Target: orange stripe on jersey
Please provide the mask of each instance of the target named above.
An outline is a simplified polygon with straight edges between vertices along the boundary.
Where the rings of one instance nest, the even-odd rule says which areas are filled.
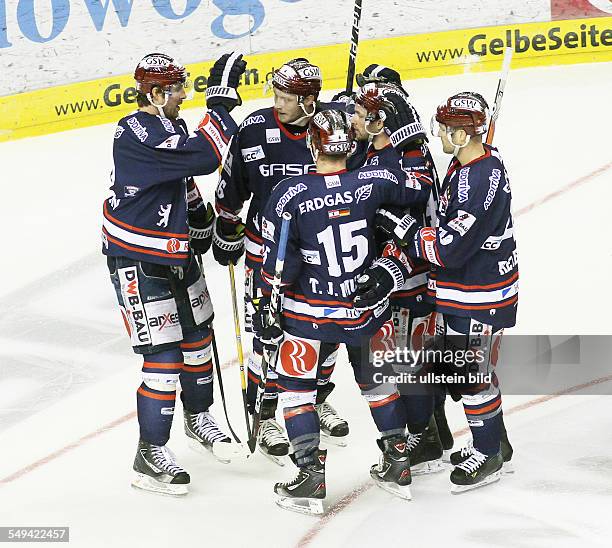
[[[182,253],[174,253],[174,254],[167,252],[154,251],[144,248],[137,247],[129,245],[113,237],[103,228],[103,231],[108,239],[110,241],[114,244],[125,249],[139,253],[162,257],[166,258],[179,259],[187,259],[189,255]]]
[[[400,396],[398,392],[397,392],[393,394],[382,400],[376,401],[369,401],[368,403],[370,408],[375,408],[383,406],[399,398]]]
[[[168,370],[173,369],[183,369],[183,362],[171,363],[165,363],[149,362],[145,361],[143,367],[145,368],[160,369],[164,369]]]
[[[312,299],[307,297],[302,294],[295,293],[290,291],[286,291],[285,294],[290,297],[300,300],[304,301],[310,304],[326,305],[331,306],[338,306],[348,308],[353,308],[352,303],[348,302],[344,302],[332,300]]]
[[[137,391],[142,396],[158,400],[169,401],[173,401],[177,398],[175,393],[169,394],[156,394],[145,389],[140,386]]]
[[[260,384],[260,379],[249,370],[247,374],[249,379],[253,382],[258,385]]]
[[[192,348],[202,347],[205,346],[211,342],[212,338],[212,334],[211,334],[206,337],[205,338],[198,341],[192,342],[182,342],[180,343],[180,347],[185,349]]]
[[[309,405],[304,405],[293,409],[284,411],[284,416],[285,420],[289,419],[295,416],[306,413],[314,413],[316,408],[311,404],[307,404]]]
[[[488,289],[492,289],[508,285],[515,281],[518,277],[518,272],[515,272],[513,275],[505,280],[491,284],[483,285],[466,285],[454,282],[448,282],[436,280],[437,285],[444,287],[456,287],[462,289],[473,290]]]
[[[471,409],[465,405],[464,409],[465,413],[471,415],[478,415],[485,414],[501,406],[501,398],[495,401],[489,405],[483,408],[475,409]]]
[[[133,226],[118,220],[108,213],[107,202],[105,201],[103,206],[103,210],[104,216],[114,224],[135,232],[138,232],[143,234],[147,234],[166,237],[184,239],[188,238],[188,233],[172,233],[160,231],[146,229]]]
[[[469,310],[485,310],[493,308],[501,308],[506,307],[512,305],[518,301],[518,295],[516,295],[509,300],[494,304],[478,305],[468,305],[460,304],[440,299],[436,299],[436,304],[440,306]]]
[[[315,323],[319,325],[330,323],[334,323],[342,325],[358,325],[365,322],[371,315],[373,313],[371,311],[367,311],[362,317],[355,320],[323,319],[315,318],[315,317],[297,314],[292,313],[286,310],[283,310],[283,315],[294,319],[311,323]]]

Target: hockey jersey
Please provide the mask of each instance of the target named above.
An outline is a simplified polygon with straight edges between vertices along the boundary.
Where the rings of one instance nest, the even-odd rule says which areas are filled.
[[[212,173],[218,168],[229,141],[237,126],[224,107],[214,109],[208,110],[195,132],[189,134],[184,120],[173,120],[141,111],[134,112],[121,119],[116,127],[113,151],[114,168],[112,174],[111,197],[104,201],[102,235],[104,255],[123,256],[148,262],[171,265],[187,265],[189,246],[187,214],[187,192],[190,191],[190,202],[197,193],[190,176]]]
[[[417,189],[421,188],[426,192],[422,193],[423,202],[413,205],[410,209],[410,214],[417,219],[419,223],[425,226],[430,226],[435,219],[435,214],[438,203],[439,183],[434,163],[426,143],[417,148],[406,152],[403,156],[390,144],[377,150],[371,144],[367,152],[366,165],[395,168],[399,165],[404,171],[410,185]],[[391,296],[391,304],[423,312],[433,306],[433,299],[427,296],[427,287],[430,264],[424,260],[414,259],[413,264],[413,269],[404,286]],[[390,253],[396,255],[400,251],[391,243],[383,248],[383,256]]]
[[[216,208],[219,215],[233,222],[240,222],[240,213],[245,202],[251,199],[245,224],[245,242],[246,252],[245,263],[248,268],[258,270],[262,264],[261,251],[262,240],[260,228],[260,217],[261,211],[273,189],[280,181],[288,177],[314,173],[315,167],[311,154],[306,143],[306,128],[299,128],[281,123],[274,108],[270,107],[255,111],[240,124],[238,132],[233,138],[220,177],[216,192]],[[317,110],[329,108],[345,108],[344,104],[328,103],[317,103]],[[366,148],[361,146],[361,155],[354,154],[353,164],[363,165],[363,154]]]
[[[375,212],[381,204],[390,203],[406,206],[422,202],[424,189],[417,190],[408,184],[404,172],[375,166],[366,166],[353,171],[344,171],[333,174],[309,174],[284,180],[273,191],[265,207],[261,222],[264,243],[262,277],[264,282],[270,283],[273,278],[282,214],[287,210],[292,216],[282,279],[285,286],[283,301],[283,328],[291,334],[332,343],[360,344],[363,337],[370,338],[391,315],[388,300],[376,309],[366,311],[354,309],[352,303],[357,278],[368,268],[377,256],[375,236]]]
[[[484,155],[462,166],[456,158],[452,160],[441,188],[437,222],[435,228],[424,227],[415,235],[414,244],[406,248],[410,257],[423,258],[436,266],[431,275],[429,291],[435,298],[437,311],[451,315],[473,318],[480,322],[491,324],[497,328],[515,326],[518,297],[518,262],[511,210],[511,191],[507,173],[499,152],[493,147],[486,145]]]

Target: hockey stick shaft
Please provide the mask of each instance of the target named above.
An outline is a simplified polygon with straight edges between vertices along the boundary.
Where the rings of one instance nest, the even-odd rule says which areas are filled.
[[[353,84],[356,68],[356,60],[359,37],[361,15],[362,9],[362,0],[355,0],[354,9],[353,24],[351,34],[351,43],[349,53],[346,88],[346,91],[349,95],[353,90]]]
[[[243,403],[247,432],[247,437],[251,438],[251,428],[248,410],[247,391],[247,386],[245,374],[244,359],[241,334],[240,320],[238,310],[235,278],[234,265],[229,262],[229,272],[233,311],[235,334],[238,358]]]
[[[228,414],[225,394],[221,369],[215,334],[213,327],[211,322],[209,329],[211,334],[211,343],[213,356],[213,360],[215,363],[215,368],[217,375],[217,382],[221,396],[225,417],[232,436],[237,443],[241,443],[240,440],[233,429]],[[200,268],[201,274],[204,279],[205,279],[202,257],[198,252],[196,255],[196,259]]]
[[[275,272],[272,284],[270,303],[270,308],[267,319],[267,325],[270,325],[280,310],[280,294],[282,275],[289,232],[289,227],[292,216],[287,212],[283,212],[282,221],[276,260],[275,265]],[[264,344],[262,360],[260,383],[257,390],[253,420],[253,425],[251,435],[248,442],[249,448],[252,454],[255,449],[258,432],[261,419],[262,402],[265,391],[268,372],[269,367],[273,364],[277,354],[277,348],[270,348]]]
[[[495,132],[495,126],[500,110],[505,88],[510,68],[512,57],[514,50],[510,46],[505,50],[501,74],[498,81],[498,84],[494,102],[493,110],[486,138],[486,144],[492,144]]]

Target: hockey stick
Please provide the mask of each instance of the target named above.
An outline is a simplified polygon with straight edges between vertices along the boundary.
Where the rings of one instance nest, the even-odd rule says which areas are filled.
[[[225,416],[229,430],[236,443],[240,444],[241,442],[232,427],[228,414],[225,394],[219,358],[214,329],[211,322],[210,326],[211,342],[213,356],[213,360],[215,363],[215,368],[217,375],[218,384]],[[200,253],[195,254],[203,279],[205,279],[202,257]]]
[[[285,254],[288,238],[291,213],[284,212],[282,218],[282,222],[275,266],[275,273],[272,282],[272,288],[270,300],[270,307],[267,320],[267,325],[270,325],[278,314],[280,309],[280,291],[282,274],[284,266]],[[262,402],[267,380],[268,369],[274,362],[276,358],[278,348],[270,348],[264,344],[261,371],[261,379],[257,390],[253,420],[253,426],[251,435],[248,441],[248,446],[251,452],[254,453],[261,418]]]
[[[236,291],[234,267],[233,263],[229,262],[229,272],[233,311],[235,333],[238,356],[240,376],[242,396],[247,432],[247,437],[251,438],[251,427],[249,418],[247,396],[247,387],[245,374],[243,348],[242,346],[240,322],[238,310]]]
[[[362,6],[362,0],[355,0],[353,23],[351,35],[351,44],[349,54],[346,88],[346,93],[350,95],[353,90],[353,83],[356,67],[356,59],[359,36],[360,25]]]
[[[503,61],[502,70],[498,82],[498,84],[490,122],[486,138],[486,144],[492,144],[495,132],[495,124],[500,112],[502,99],[510,68],[512,56],[514,51],[510,46],[505,51]]]

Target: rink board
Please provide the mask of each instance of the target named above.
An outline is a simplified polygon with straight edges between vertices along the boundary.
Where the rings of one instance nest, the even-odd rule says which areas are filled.
[[[612,61],[612,16],[599,18],[500,26],[369,40],[360,43],[358,54],[358,71],[371,63],[382,62],[397,69],[405,80],[496,70],[500,69],[505,46],[515,48],[512,68]],[[43,89],[0,98],[0,142],[111,122],[136,108],[132,74]],[[345,83],[348,52],[347,43],[303,49],[288,49],[277,52],[248,56],[248,70],[239,91],[244,100],[259,99],[266,95],[265,83],[274,69],[290,58],[305,57],[322,68],[325,89],[341,89]],[[206,85],[206,77],[213,60],[187,65],[196,92],[194,100],[184,108],[201,107],[204,103],[203,95]]]

